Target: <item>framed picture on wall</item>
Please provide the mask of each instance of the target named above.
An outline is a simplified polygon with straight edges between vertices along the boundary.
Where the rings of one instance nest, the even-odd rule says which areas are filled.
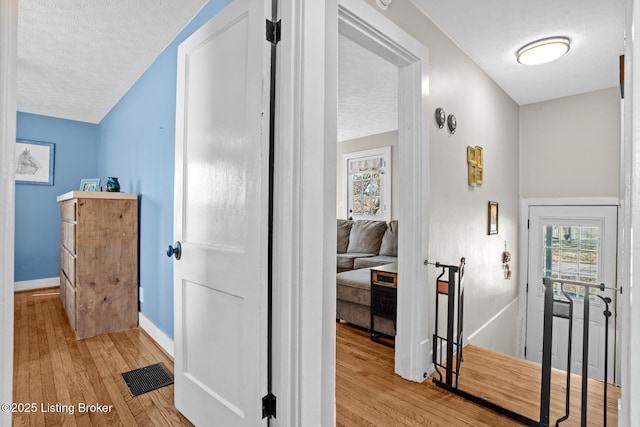
[[[498,202],[490,201],[488,203],[488,235],[498,234],[498,222],[499,218],[498,209]]]
[[[46,142],[22,140],[16,140],[15,165],[15,180],[17,184],[54,185],[54,158],[55,144]]]

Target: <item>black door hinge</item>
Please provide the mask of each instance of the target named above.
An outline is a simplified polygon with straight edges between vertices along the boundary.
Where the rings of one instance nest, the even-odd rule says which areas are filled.
[[[527,220],[527,227],[529,230],[530,226],[530,220]]]
[[[525,345],[524,350],[524,356],[526,360],[527,352],[527,348]]]
[[[276,418],[276,396],[270,393],[262,398],[262,408],[263,416],[262,414],[263,419],[269,417]]]
[[[269,20],[266,20],[266,40],[273,44],[277,44],[281,38],[281,22],[280,20],[275,23]]]

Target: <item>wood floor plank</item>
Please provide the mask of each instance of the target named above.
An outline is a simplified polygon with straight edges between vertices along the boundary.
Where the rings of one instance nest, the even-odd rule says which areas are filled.
[[[13,396],[29,396],[29,383],[28,378],[19,378],[18,373],[28,373],[30,364],[28,352],[29,350],[29,336],[28,307],[27,303],[17,300],[15,304],[14,321],[15,332],[14,335],[14,368],[13,391]],[[30,415],[25,413],[19,413],[14,415],[14,424],[20,426],[25,426],[29,425],[29,419]]]
[[[20,400],[15,401],[19,403],[36,402],[45,402],[43,394],[43,388],[39,386],[35,388],[35,384],[40,384],[41,378],[41,371],[40,350],[39,342],[42,338],[40,333],[43,329],[43,325],[41,325],[42,319],[38,319],[37,313],[39,307],[35,304],[29,307],[28,320],[30,325],[29,330],[29,349],[28,353],[29,361],[29,369],[28,373],[29,381],[29,394],[28,399]],[[33,413],[29,413],[29,421],[30,425],[45,425],[45,420],[44,413],[40,411]]]
[[[46,323],[46,332],[51,354],[51,365],[53,372],[52,378],[55,391],[55,398],[48,404],[59,403],[63,405],[71,405],[72,403],[66,381],[66,375],[70,373],[67,369],[68,356],[66,357],[67,353],[66,342],[60,341],[58,332],[60,329],[55,316],[55,307],[54,300],[49,300],[43,307],[44,310],[48,310],[49,314],[45,312],[45,318],[49,318],[53,321]],[[75,426],[75,419],[56,412],[52,412],[50,417],[55,418],[60,425]],[[56,422],[46,421],[49,423],[56,424]]]
[[[52,347],[53,342],[49,340],[48,332],[51,330],[51,323],[45,320],[46,310],[47,312],[46,300],[41,304],[37,305],[36,314],[39,325],[43,326],[39,330],[39,356],[41,377],[40,380],[40,387],[42,388],[43,400],[47,405],[52,402],[59,402],[55,386],[54,369],[53,362],[57,352]],[[45,418],[45,424],[53,425],[57,425],[61,424],[63,415],[58,412],[44,412]]]

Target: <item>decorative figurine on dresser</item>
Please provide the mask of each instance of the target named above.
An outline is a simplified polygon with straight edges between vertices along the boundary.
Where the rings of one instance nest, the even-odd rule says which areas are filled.
[[[57,201],[61,203],[60,294],[70,323],[76,331],[78,339],[82,339],[136,327],[138,322],[138,201],[137,194],[114,192],[95,192],[73,191],[57,197]]]

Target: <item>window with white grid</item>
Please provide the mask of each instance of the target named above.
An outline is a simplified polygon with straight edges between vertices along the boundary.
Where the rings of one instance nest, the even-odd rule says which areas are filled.
[[[360,219],[389,220],[391,213],[391,147],[389,146],[368,150],[344,154],[344,166],[347,200],[347,217],[355,220]]]

